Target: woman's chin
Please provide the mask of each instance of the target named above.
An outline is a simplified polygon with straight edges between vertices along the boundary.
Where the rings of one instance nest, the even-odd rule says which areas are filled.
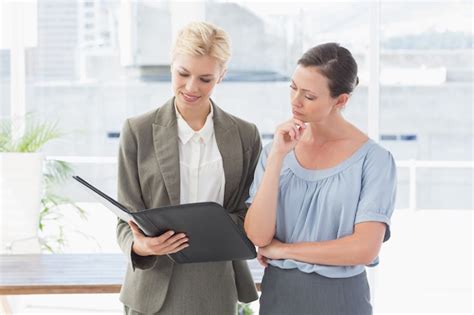
[[[304,123],[306,123],[307,122],[304,116],[304,115],[293,113],[292,114],[293,119],[297,119],[303,122]]]

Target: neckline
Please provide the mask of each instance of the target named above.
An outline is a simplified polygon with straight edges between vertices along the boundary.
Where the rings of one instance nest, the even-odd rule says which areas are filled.
[[[289,155],[289,168],[299,177],[308,180],[317,180],[329,177],[342,171],[364,156],[368,149],[374,141],[370,138],[364,143],[351,155],[349,157],[338,164],[332,167],[323,169],[308,169],[302,166],[298,161],[294,150],[291,151]]]

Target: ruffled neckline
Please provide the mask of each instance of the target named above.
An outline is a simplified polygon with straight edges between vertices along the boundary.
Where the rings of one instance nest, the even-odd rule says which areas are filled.
[[[334,175],[343,171],[365,156],[369,149],[375,142],[369,138],[366,142],[357,149],[353,154],[343,161],[335,166],[330,168],[322,169],[308,169],[301,166],[296,157],[295,151],[293,150],[289,153],[288,158],[288,166],[292,171],[295,175],[303,179],[313,181],[323,179]]]

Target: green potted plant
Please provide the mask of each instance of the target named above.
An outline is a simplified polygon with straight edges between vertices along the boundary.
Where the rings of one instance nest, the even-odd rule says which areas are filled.
[[[66,246],[66,239],[64,233],[64,226],[62,223],[63,213],[60,206],[69,205],[77,212],[82,219],[87,220],[86,212],[71,200],[63,196],[59,195],[55,192],[56,188],[63,184],[73,176],[73,170],[68,162],[57,160],[46,160],[43,170],[43,180],[44,192],[41,201],[41,207],[38,224],[41,247],[41,249],[50,252],[60,251]],[[55,232],[53,233],[46,231],[45,227],[53,224],[55,225]],[[83,234],[87,238],[88,236]]]
[[[250,306],[250,304],[244,303],[240,303],[239,301],[238,306],[237,315],[253,315],[254,313]]]
[[[56,205],[67,203],[74,205],[75,209],[84,217],[85,213],[81,208],[76,206],[68,199],[54,194],[54,186],[64,182],[72,173],[72,169],[69,164],[63,161],[45,160],[44,154],[40,152],[43,146],[50,141],[66,135],[57,128],[57,123],[39,122],[30,115],[26,116],[24,132],[19,135],[14,134],[18,131],[13,129],[11,120],[0,120],[0,212],[1,217],[0,226],[1,235],[0,242],[0,252],[8,252],[14,248],[14,252],[38,252],[43,249],[51,251],[64,245],[64,239],[61,226],[59,235],[54,238],[39,235],[44,229],[46,223],[51,220],[57,220],[61,216]]]

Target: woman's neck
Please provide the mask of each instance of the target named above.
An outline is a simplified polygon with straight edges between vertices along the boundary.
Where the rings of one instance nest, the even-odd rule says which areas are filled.
[[[207,103],[194,106],[182,106],[176,100],[176,106],[180,114],[190,127],[195,131],[199,131],[204,125],[209,114],[211,110],[211,104],[209,100]]]
[[[332,115],[325,120],[321,122],[315,122],[309,123],[303,139],[312,144],[319,146],[324,145],[325,143],[342,140],[346,140],[353,137],[358,134],[358,130],[354,126],[345,120],[341,114],[335,114],[337,115]]]

